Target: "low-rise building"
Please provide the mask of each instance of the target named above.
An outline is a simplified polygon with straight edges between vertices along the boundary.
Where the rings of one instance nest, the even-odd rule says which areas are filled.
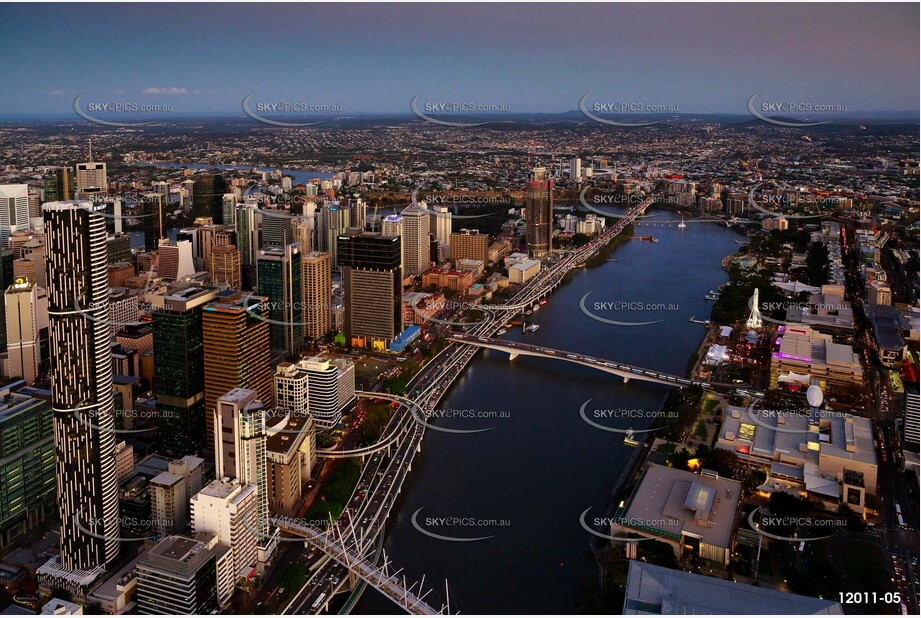
[[[820,333],[807,326],[788,325],[779,327],[772,354],[770,384],[771,388],[776,388],[779,382],[783,382],[794,374],[799,377],[807,376],[828,384],[838,386],[863,385],[863,369],[858,355],[851,346],[834,343],[831,335]],[[808,384],[810,380],[806,379],[798,382]]]
[[[647,467],[638,486],[627,502],[616,511],[611,528],[612,536],[632,534],[661,541],[671,545],[678,559],[687,553],[725,565],[729,563],[735,536],[738,510],[742,493],[741,482],[720,477],[716,474],[705,470],[700,473],[653,464]]]
[[[630,562],[624,598],[623,615],[679,615],[683,614],[742,615],[840,615],[844,613],[840,603],[727,580],[715,577],[673,569],[634,560]]]
[[[821,501],[833,508],[845,503],[857,513],[864,513],[864,494],[877,495],[877,460],[870,420],[841,412],[823,410],[811,414],[769,409],[752,410],[728,406],[715,447],[733,451],[741,461],[751,467],[763,470],[769,475],[761,489],[768,492],[783,491]]]
[[[442,289],[446,289],[463,293],[467,291],[474,282],[474,277],[473,272],[466,270],[457,270],[445,268],[433,268],[422,274],[422,283],[423,287],[428,287],[433,286]]]
[[[529,259],[513,264],[508,270],[508,274],[510,283],[521,284],[525,283],[535,276],[540,272],[540,261]]]

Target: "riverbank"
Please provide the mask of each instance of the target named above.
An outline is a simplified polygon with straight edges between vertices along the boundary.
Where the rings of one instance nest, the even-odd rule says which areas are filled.
[[[477,354],[437,407],[444,410],[494,411],[491,421],[447,415],[437,421],[437,428],[484,431],[467,435],[428,430],[387,528],[386,549],[388,556],[411,576],[437,582],[450,581],[452,599],[463,613],[570,614],[579,612],[588,599],[588,586],[598,587],[598,567],[588,546],[589,536],[579,519],[590,525],[611,505],[613,489],[638,450],[623,443],[624,434],[601,430],[584,421],[579,409],[590,399],[588,413],[597,408],[645,411],[643,418],[613,417],[602,422],[611,429],[645,429],[671,388],[632,380],[627,384],[609,374],[555,359],[520,356],[511,361],[506,353],[490,350]],[[687,229],[667,228],[657,232],[659,243],[621,242],[613,253],[617,261],[575,270],[531,319],[542,326],[537,332],[525,334],[513,328],[502,338],[654,369],[676,375],[686,372],[687,360],[700,343],[702,327],[686,322],[690,314],[704,315],[712,305],[703,295],[726,280],[719,260],[734,250],[736,235],[722,226],[689,225]],[[581,299],[589,292],[600,302],[622,300],[651,305],[672,304],[681,309],[658,312],[656,325],[628,328],[599,322],[581,311]],[[450,544],[424,535],[411,524],[411,515],[421,509],[418,518],[456,517],[511,521],[511,526],[431,530],[451,537],[490,537],[480,542]],[[355,613],[392,613],[392,603],[370,588],[356,607]],[[606,613],[618,613],[620,608],[609,604]]]

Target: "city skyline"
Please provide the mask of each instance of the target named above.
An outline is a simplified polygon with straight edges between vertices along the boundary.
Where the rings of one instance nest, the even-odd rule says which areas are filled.
[[[846,106],[849,112],[918,110],[917,4],[773,5],[767,10],[756,5],[504,4],[470,6],[370,5],[188,5],[151,6],[137,5],[32,6],[0,4],[4,34],[0,43],[10,82],[22,85],[0,93],[0,111],[5,115],[71,113],[74,98],[84,92],[87,102],[119,101],[144,105],[171,105],[173,115],[239,112],[242,97],[255,92],[257,100],[339,106],[341,115],[370,113],[409,114],[409,100],[421,92],[427,101],[455,101],[504,106],[512,113],[562,113],[576,109],[579,98],[590,92],[600,100],[676,106],[676,113],[746,113],[745,102],[756,93],[775,101],[799,101]],[[92,31],[67,27],[77,18],[96,24]],[[68,37],[45,37],[44,33],[65,31]],[[37,37],[44,37],[41,47],[29,43]],[[43,80],[29,79],[38,70]]]
[[[534,615],[919,615],[921,243],[918,4],[247,4],[206,4],[0,4],[0,45],[7,85],[0,93],[0,611],[8,615]]]

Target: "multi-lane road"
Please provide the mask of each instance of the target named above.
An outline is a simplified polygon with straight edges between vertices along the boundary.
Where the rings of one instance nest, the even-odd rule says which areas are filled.
[[[415,455],[421,448],[425,425],[417,422],[413,414],[400,414],[398,409],[391,419],[383,435],[396,436],[389,447],[367,458],[357,486],[346,508],[336,524],[343,539],[352,544],[352,549],[374,560],[380,548],[379,540],[391,509],[404,484]],[[564,255],[541,271],[504,305],[485,305],[490,314],[486,319],[466,326],[466,334],[475,337],[491,337],[522,308],[527,307],[545,297],[560,284],[567,273],[580,266],[604,247],[652,203],[652,197],[634,207],[596,239]],[[453,342],[429,360],[407,385],[407,392],[426,414],[431,412],[478,351],[476,347]],[[325,555],[305,548],[303,552],[319,557],[313,565],[310,578],[285,609],[284,614],[313,614],[324,611],[330,598],[349,583],[349,569]]]

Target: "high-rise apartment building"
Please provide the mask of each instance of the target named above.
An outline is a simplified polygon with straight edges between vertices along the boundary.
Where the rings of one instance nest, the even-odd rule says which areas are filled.
[[[257,489],[257,545],[264,548],[272,540],[269,531],[266,443],[266,409],[254,390],[237,388],[219,397],[215,413],[215,453],[216,477],[236,479],[241,485],[254,485]]]
[[[350,214],[350,227],[357,228],[361,230],[365,229],[367,217],[367,203],[359,198],[349,202]]]
[[[383,351],[402,329],[402,279],[400,238],[365,232],[358,234],[339,236],[338,243],[345,298],[345,313],[344,328],[347,345]]]
[[[193,530],[196,535],[206,533],[217,536],[219,545],[225,547],[232,557],[232,571],[234,575],[245,573],[256,568],[258,560],[258,514],[257,487],[251,484],[245,485],[235,480],[216,479],[192,497],[190,507],[192,518]],[[223,605],[232,593],[235,581],[219,577],[217,596],[219,603]]]
[[[332,300],[331,259],[329,252],[311,252],[302,256],[303,276],[303,300],[304,336],[313,339],[320,339],[333,330]]]
[[[303,253],[308,253],[312,251],[314,246],[314,234],[315,226],[313,221],[303,216],[299,216],[291,219],[291,232],[292,242],[300,242]]]
[[[254,290],[257,285],[256,262],[260,245],[259,240],[261,220],[262,216],[254,204],[239,204],[236,210],[236,245],[240,252],[242,287],[246,290]]]
[[[532,170],[525,189],[526,237],[528,256],[533,259],[544,260],[550,257],[552,249],[553,199],[553,181],[547,174],[546,168],[538,167]]]
[[[268,407],[273,406],[272,372],[270,364],[270,343],[267,298],[258,296],[219,296],[218,299],[205,306],[203,314],[206,426],[207,444],[210,449],[214,443],[213,413],[219,397],[235,388],[247,388],[257,392],[260,400]]]
[[[109,299],[106,246],[106,219],[99,214],[105,207],[85,202],[54,202],[43,205],[46,242],[55,249],[49,253],[47,264],[49,315],[49,344],[57,469],[57,479],[61,537],[60,565],[66,572],[91,571],[111,565],[119,553],[120,534],[117,480],[115,466],[115,428],[108,305]]]
[[[28,193],[28,186],[24,184],[0,185],[0,249],[5,249],[9,247],[9,239],[13,232],[20,230],[26,230],[30,229]]]
[[[432,211],[430,227],[442,253],[438,259],[451,259],[452,213],[447,207],[441,206],[434,206]]]
[[[303,295],[303,272],[300,243],[290,243],[279,247],[269,247],[260,251],[257,264],[259,293],[268,298],[269,318],[271,338],[271,348],[274,353],[294,353],[303,348],[304,336],[304,318],[302,301]]]
[[[312,357],[300,360],[296,363],[284,363],[278,366],[275,376],[275,391],[278,396],[277,407],[282,410],[289,411],[296,415],[310,415],[318,427],[329,428],[334,427],[341,419],[342,414],[355,402],[355,376],[353,363],[347,359],[333,359]]]
[[[581,159],[578,157],[574,157],[570,162],[570,178],[572,181],[579,182],[582,176],[582,168]]]
[[[336,203],[331,203],[319,211],[319,219],[318,234],[320,241],[319,250],[330,253],[333,268],[339,267],[337,239],[340,235],[345,234],[351,223],[351,215],[348,207],[343,207]]]
[[[431,213],[419,204],[413,203],[402,211],[403,221],[403,255],[404,276],[418,276],[425,272],[431,265],[430,221]]]
[[[151,479],[148,485],[151,507],[151,530],[162,538],[168,535],[185,532],[187,528],[189,497],[187,490],[186,478],[169,471],[164,471]]]
[[[7,289],[4,296],[6,321],[7,347],[7,376],[20,376],[29,384],[34,383],[39,374],[41,362],[40,337],[41,330],[48,328],[48,301],[45,292],[27,280],[19,279]]]

